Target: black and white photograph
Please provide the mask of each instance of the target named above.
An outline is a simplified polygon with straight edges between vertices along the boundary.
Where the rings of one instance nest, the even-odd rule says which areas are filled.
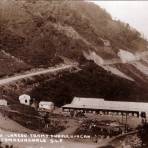
[[[148,1],[134,0],[129,1],[111,0],[0,0],[0,148],[148,148]]]

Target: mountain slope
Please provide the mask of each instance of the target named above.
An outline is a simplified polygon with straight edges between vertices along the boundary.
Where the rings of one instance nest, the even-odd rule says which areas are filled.
[[[139,100],[145,100],[148,96],[147,92],[148,79],[147,81],[148,57],[147,50],[148,42],[142,38],[139,32],[127,24],[113,19],[107,12],[96,5],[92,3],[84,1],[71,1],[25,0],[20,1],[16,0],[0,0],[0,34],[0,58],[5,57],[5,62],[9,64],[5,65],[5,70],[3,69],[4,65],[1,61],[0,66],[1,76],[10,74],[34,68],[45,68],[63,63],[78,63],[81,70],[74,73],[68,72],[69,73],[64,72],[53,80],[43,77],[42,81],[34,80],[31,85],[23,85],[23,88],[17,84],[18,89],[13,96],[13,91],[11,97],[16,96],[22,93],[29,93],[35,98],[48,100],[48,97],[55,98],[57,105],[61,105],[65,102],[70,101],[74,96],[97,97],[103,97],[108,99]],[[14,63],[12,67],[10,63]],[[34,84],[39,83],[37,86]]]
[[[64,56],[78,60],[77,57],[82,57],[82,50],[86,51],[91,50],[102,56],[104,58],[108,58],[117,57],[116,53],[118,49],[123,48],[134,52],[144,50],[146,49],[146,42],[140,35],[137,31],[133,29],[129,26],[119,21],[114,21],[111,17],[106,11],[91,3],[86,2],[82,1],[63,1],[59,2],[55,1],[31,1],[27,0],[23,1],[9,0],[2,0],[0,3],[0,11],[2,16],[0,21],[3,27],[1,38],[2,43],[1,46],[2,49],[25,62],[30,65],[36,66],[50,66],[54,64],[62,62],[60,56]],[[107,39],[111,44],[111,46],[107,48],[104,44]],[[135,46],[136,43],[140,46]]]

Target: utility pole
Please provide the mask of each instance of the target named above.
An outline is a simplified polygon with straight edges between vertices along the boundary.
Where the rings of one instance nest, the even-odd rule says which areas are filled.
[[[125,128],[125,132],[127,132],[127,111],[126,113],[126,117]]]
[[[121,113],[122,117],[122,125],[123,123],[123,113]]]

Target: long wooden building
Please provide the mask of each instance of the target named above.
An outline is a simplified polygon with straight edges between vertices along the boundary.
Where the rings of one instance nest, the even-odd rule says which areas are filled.
[[[71,104],[67,104],[63,106],[62,107],[63,111],[80,110],[84,112],[91,112],[101,113],[99,112],[108,113],[116,113],[125,114],[125,113],[129,115],[137,115],[137,117],[141,116],[142,117],[146,117],[147,114],[148,116],[148,103],[140,102],[135,102],[117,101],[108,101],[101,98],[88,98],[74,97],[73,102],[72,100]]]

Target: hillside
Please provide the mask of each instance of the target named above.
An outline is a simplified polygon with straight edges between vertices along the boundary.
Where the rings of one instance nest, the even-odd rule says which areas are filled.
[[[9,54],[2,50],[0,52],[0,63],[1,67],[0,70],[1,68],[0,73],[0,77],[2,77],[6,75],[7,74],[9,76],[16,72],[19,73],[22,71],[25,71],[31,68],[32,67],[26,64],[22,61],[17,59]]]
[[[98,98],[104,98],[109,100],[136,101],[147,101],[148,93],[147,89],[148,81],[147,84],[143,83],[136,83],[120,77],[109,72],[104,70],[104,69],[99,67],[93,63],[88,63],[87,66],[83,67],[83,70],[80,71],[76,73],[64,73],[59,75],[61,76],[57,76],[56,79],[44,78],[44,82],[40,81],[39,85],[36,87],[34,87],[32,91],[28,93],[34,98],[38,99],[39,101],[42,100],[47,100],[52,101],[58,106],[60,106],[64,104],[70,103],[75,96],[83,97]]]
[[[71,101],[72,97],[76,96],[93,97],[103,97],[107,99],[137,101],[147,101],[148,93],[147,87],[148,85],[148,47],[148,43],[141,35],[138,31],[127,24],[118,20],[113,20],[109,13],[95,4],[85,1],[71,1],[27,0],[0,0],[0,61],[0,76],[12,75],[16,73],[21,73],[27,70],[38,68],[46,68],[62,64],[73,63],[78,63],[80,71],[70,72],[71,71],[66,72],[64,71],[51,78],[50,76],[44,77],[42,74],[40,78],[27,79],[21,81],[21,83],[10,84],[9,89],[7,86],[0,90],[0,94],[5,96],[11,103],[18,103],[18,95],[25,93],[31,94],[31,96],[40,100],[51,100],[55,102],[57,106],[60,106]],[[15,99],[12,102],[11,98]],[[26,84],[27,81],[30,84]]]
[[[67,57],[74,60],[80,60],[82,55],[83,57],[82,51],[86,51],[90,50],[95,52],[104,58],[108,58],[117,57],[116,53],[117,53],[120,48],[126,50],[132,51],[134,53],[138,51],[145,51],[147,42],[141,37],[139,32],[132,28],[127,24],[117,21],[112,20],[111,16],[104,10],[92,3],[81,1],[71,1],[67,2],[63,1],[59,2],[55,1],[47,1],[49,0],[41,1],[32,1],[26,0],[22,1],[10,0],[2,0],[0,3],[0,7],[1,17],[0,22],[2,27],[1,32],[0,38],[1,42],[0,48],[4,50],[19,59],[23,61],[27,64],[36,67],[46,67],[63,62],[62,56]],[[109,48],[105,46],[106,39],[111,44]]]

